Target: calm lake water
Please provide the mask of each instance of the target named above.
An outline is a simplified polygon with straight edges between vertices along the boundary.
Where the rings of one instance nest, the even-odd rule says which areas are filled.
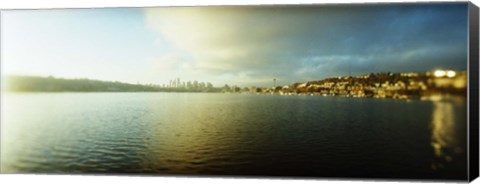
[[[12,93],[3,95],[2,106],[1,143],[1,173],[106,173],[243,175],[282,176],[350,177],[383,178],[387,177],[429,179],[466,179],[466,140],[467,105],[465,100],[422,101],[412,100],[371,99],[336,97],[257,95],[235,94],[164,93]]]

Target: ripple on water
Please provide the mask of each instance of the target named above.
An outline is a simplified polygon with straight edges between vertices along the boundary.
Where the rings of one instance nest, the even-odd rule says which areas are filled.
[[[211,174],[224,173],[235,174],[323,173],[330,173],[341,170],[367,174],[366,170],[395,173],[404,177],[418,173],[432,173],[430,166],[436,155],[431,146],[432,129],[430,124],[435,106],[426,102],[416,103],[412,106],[387,100],[365,99],[360,100],[340,98],[294,97],[255,95],[191,94],[158,93],[103,94],[42,94],[27,96],[12,101],[6,106],[18,106],[14,114],[36,114],[35,119],[30,116],[17,116],[14,122],[23,122],[22,127],[13,127],[19,124],[9,123],[16,131],[12,131],[10,140],[23,140],[22,144],[2,144],[2,148],[16,148],[8,156],[8,162],[2,162],[2,167],[8,171],[71,172],[109,172],[202,173]],[[453,122],[465,122],[466,108],[462,106],[452,106],[452,122],[444,122],[446,118],[440,118],[438,127],[444,123],[449,123],[451,136],[464,137],[466,128]],[[453,155],[449,171],[465,170],[464,155]],[[453,178],[462,177],[460,172],[448,172],[441,176]],[[58,111],[53,114],[43,109],[47,106],[55,106]],[[464,149],[466,145],[451,145]]]

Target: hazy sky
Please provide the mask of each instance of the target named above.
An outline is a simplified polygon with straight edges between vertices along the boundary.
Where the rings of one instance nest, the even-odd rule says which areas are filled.
[[[280,85],[344,75],[358,75],[373,72],[393,72],[424,71],[438,69],[467,69],[467,3],[445,4],[388,5],[310,6],[214,7],[148,8],[75,9],[55,10],[23,10],[2,12],[1,32],[2,72],[7,75],[12,74],[48,76],[71,78],[86,78],[115,81],[163,84],[176,77],[180,77],[182,81],[191,80],[207,81],[219,86],[224,84],[246,86],[271,85],[273,77]]]

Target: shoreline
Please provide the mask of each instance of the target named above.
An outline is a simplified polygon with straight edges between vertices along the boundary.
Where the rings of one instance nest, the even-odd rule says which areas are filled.
[[[314,97],[335,97],[355,99],[380,99],[403,100],[434,101],[439,101],[447,99],[465,99],[468,97],[465,95],[451,94],[437,94],[417,96],[409,96],[405,95],[401,96],[371,96],[349,95],[334,95],[330,94],[310,93],[262,93],[240,92],[185,92],[163,91],[1,91],[2,94],[92,94],[96,93],[100,94],[113,93],[149,93],[147,94],[156,93],[164,93],[173,94],[171,93],[180,94],[225,94],[232,95],[230,94],[249,95],[277,96],[291,96]]]

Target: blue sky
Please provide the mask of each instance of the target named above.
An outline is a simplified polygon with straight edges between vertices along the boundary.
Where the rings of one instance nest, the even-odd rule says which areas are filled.
[[[277,78],[280,85],[320,79],[327,77],[347,75],[349,71],[354,75],[376,72],[396,72],[427,71],[437,69],[452,69],[465,70],[467,66],[467,3],[444,4],[388,5],[309,6],[219,7],[147,8],[73,9],[43,10],[13,10],[2,12],[2,74],[53,76],[68,78],[86,78],[115,81],[163,84],[176,77],[186,80],[208,81],[217,86],[225,84],[245,86],[261,86],[271,84],[272,78]]]

